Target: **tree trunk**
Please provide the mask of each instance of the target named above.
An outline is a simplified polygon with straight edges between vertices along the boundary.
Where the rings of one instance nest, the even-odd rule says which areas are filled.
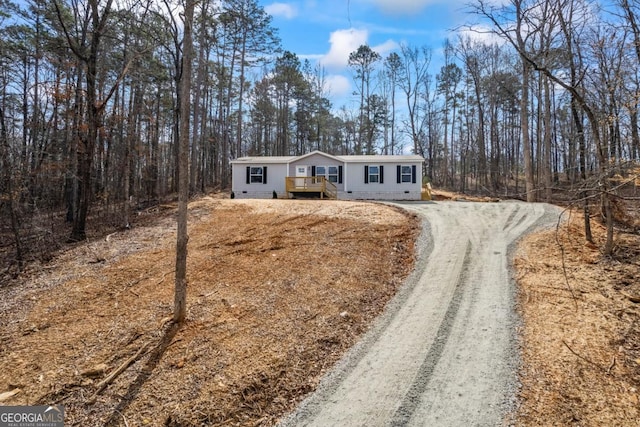
[[[0,105],[0,155],[3,175],[2,180],[8,196],[8,206],[11,225],[16,251],[16,259],[21,270],[23,259],[23,250],[21,241],[19,221],[16,203],[16,195],[14,190],[12,172],[10,149],[5,120],[5,114],[4,109]]]
[[[190,173],[190,192],[194,193],[200,188],[205,189],[203,169],[198,167],[201,154],[204,144],[200,140],[206,133],[200,132],[201,122],[206,121],[206,112],[201,116],[201,110],[205,110],[202,106],[202,94],[208,71],[208,62],[205,58],[206,44],[205,36],[207,35],[206,29],[207,19],[208,2],[204,2],[201,7],[201,13],[200,20],[202,23],[199,29],[199,39],[198,43],[199,47],[198,58],[198,65],[194,92],[193,109],[193,136],[191,148]],[[200,187],[197,180],[200,179]]]
[[[543,78],[544,106],[544,129],[542,153],[542,168],[543,180],[545,188],[544,196],[546,202],[550,202],[552,197],[552,182],[551,161],[552,129],[550,82],[546,76],[540,76]]]
[[[242,156],[243,128],[243,104],[245,80],[246,49],[247,37],[246,30],[243,34],[243,37],[241,45],[240,67],[238,97],[238,113],[236,135],[236,140],[235,157],[237,158]]]
[[[474,68],[472,73],[475,95],[477,100],[478,120],[478,130],[477,143],[478,153],[477,180],[482,186],[486,185],[486,157],[485,134],[485,124],[484,105],[481,97],[481,93],[479,69],[477,62],[473,63]]]
[[[194,0],[186,0],[184,16],[184,28],[182,70],[180,83],[181,97],[179,109],[180,115],[180,128],[178,166],[179,195],[176,251],[174,312],[173,319],[175,323],[183,323],[186,317],[187,277],[187,245],[188,241],[187,216],[189,189],[189,151],[190,129],[190,96],[193,42],[192,37],[194,6]]]
[[[630,150],[632,160],[638,160],[640,157],[640,134],[639,130],[640,124],[638,110],[638,103],[634,102],[631,107],[630,112],[631,133],[631,137]],[[636,91],[636,100],[640,95],[640,91]]]
[[[94,35],[94,39],[98,39],[92,42],[92,48],[87,63],[86,83],[87,85],[87,133],[80,138],[78,146],[78,170],[79,186],[78,209],[74,219],[70,241],[80,241],[86,239],[86,222],[90,206],[92,190],[91,179],[93,164],[93,159],[101,118],[101,112],[98,107],[96,98],[97,96],[96,79],[97,73],[97,51],[99,42],[98,35]]]
[[[78,241],[86,239],[86,224],[92,193],[92,179],[93,159],[98,137],[98,130],[101,125],[103,111],[106,103],[116,87],[119,81],[115,84],[111,91],[102,102],[98,102],[97,96],[98,92],[97,84],[98,56],[101,39],[111,10],[112,0],[108,0],[101,8],[98,0],[89,0],[88,2],[91,30],[87,31],[86,26],[83,30],[91,34],[87,51],[84,38],[81,45],[68,33],[58,2],[54,3],[59,22],[64,30],[69,46],[80,62],[86,65],[86,105],[87,109],[86,126],[86,133],[77,128],[76,131],[80,135],[77,148],[77,171],[79,183],[77,211],[74,217],[72,231],[70,241]]]
[[[521,136],[523,148],[524,166],[526,193],[526,198],[527,202],[536,202],[535,186],[533,165],[529,131],[529,85],[531,69],[532,67],[527,56],[527,48],[525,40],[523,37],[523,24],[525,11],[523,9],[523,4],[522,0],[515,1],[516,13],[516,30],[517,46],[522,63],[522,90],[520,103],[521,127]]]
[[[67,128],[66,139],[69,144],[67,153],[68,155],[68,162],[65,180],[65,196],[67,208],[66,221],[73,223],[75,220],[77,211],[78,189],[78,179],[76,173],[78,169],[78,152],[77,148],[80,138],[80,134],[79,130],[83,107],[82,86],[83,74],[81,61],[77,61],[77,72],[75,96],[73,107],[73,115],[72,126]]]

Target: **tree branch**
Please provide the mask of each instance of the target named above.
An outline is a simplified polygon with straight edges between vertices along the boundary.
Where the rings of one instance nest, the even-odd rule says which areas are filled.
[[[78,58],[86,63],[88,61],[88,57],[81,51],[80,47],[70,34],[64,21],[60,7],[57,0],[54,0],[53,3],[56,11],[56,15],[65,35],[69,47]]]
[[[600,370],[606,373],[608,371],[607,370],[598,364],[583,356],[574,351],[567,343],[565,340],[562,340],[562,343],[568,348],[570,352],[579,358],[587,362],[596,367]]]

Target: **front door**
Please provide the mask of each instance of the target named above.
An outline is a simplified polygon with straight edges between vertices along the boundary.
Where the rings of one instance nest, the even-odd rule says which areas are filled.
[[[304,188],[305,186],[305,181],[304,177],[308,177],[307,173],[308,167],[306,166],[296,166],[296,187],[300,188]]]

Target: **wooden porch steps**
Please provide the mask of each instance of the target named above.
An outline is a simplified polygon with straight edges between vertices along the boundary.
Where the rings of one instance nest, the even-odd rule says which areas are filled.
[[[337,199],[337,189],[334,183],[329,181],[323,176],[318,176],[314,177],[286,177],[286,188],[287,194],[296,197]]]

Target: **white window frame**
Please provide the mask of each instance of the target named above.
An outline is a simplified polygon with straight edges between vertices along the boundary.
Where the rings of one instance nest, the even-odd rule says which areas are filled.
[[[401,165],[401,183],[404,184],[406,183],[411,184],[413,180],[413,173],[412,166],[410,165]]]
[[[250,169],[250,178],[249,183],[252,184],[261,184],[264,182],[263,171],[263,167],[255,167],[251,166]]]
[[[380,166],[378,165],[369,165],[368,168],[368,183],[372,183],[376,184],[380,183]],[[375,169],[375,174],[371,171]]]
[[[323,165],[319,165],[315,167],[315,177],[323,176],[326,180],[335,184],[339,183],[339,166],[335,165],[331,165],[327,166]]]
[[[337,166],[328,166],[327,169],[327,173],[326,177],[328,181],[337,184],[339,180],[339,167]],[[331,172],[333,168],[334,172]]]

